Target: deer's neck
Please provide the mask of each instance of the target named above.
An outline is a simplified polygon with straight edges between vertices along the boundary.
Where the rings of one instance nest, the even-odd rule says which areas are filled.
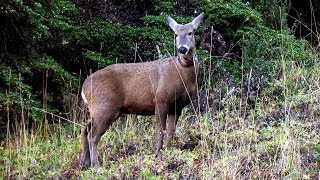
[[[194,64],[197,63],[198,60],[196,55],[195,52],[191,52],[185,55],[178,54],[178,57],[177,57],[179,64],[183,67],[188,67],[196,65]]]

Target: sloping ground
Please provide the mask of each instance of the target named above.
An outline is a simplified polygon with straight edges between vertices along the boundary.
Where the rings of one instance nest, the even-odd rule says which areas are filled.
[[[201,179],[216,178],[229,179],[234,178],[238,179],[251,178],[273,179],[278,178],[301,179],[319,179],[320,159],[319,135],[320,129],[320,107],[319,74],[313,74],[308,78],[309,86],[305,92],[291,96],[286,96],[284,101],[280,102],[271,97],[259,93],[253,107],[248,104],[247,98],[239,98],[236,94],[218,93],[211,95],[226,94],[219,98],[221,108],[210,110],[212,106],[207,106],[208,112],[198,115],[189,109],[185,110],[179,122],[173,148],[165,149],[160,158],[155,158],[153,152],[154,117],[127,116],[120,119],[105,134],[99,145],[100,160],[101,168],[96,172],[93,168],[82,172],[79,165],[79,159],[81,147],[79,133],[80,128],[76,125],[55,125],[46,127],[48,137],[35,133],[31,135],[22,129],[15,135],[9,134],[8,142],[6,147],[1,147],[1,170],[5,178],[28,178],[90,179],[94,178],[127,179],[137,179],[141,178],[148,179]],[[320,68],[319,63],[311,69],[318,73]],[[305,73],[301,73],[298,79],[302,81]],[[304,67],[299,67],[301,71]],[[246,97],[246,93],[242,96]]]

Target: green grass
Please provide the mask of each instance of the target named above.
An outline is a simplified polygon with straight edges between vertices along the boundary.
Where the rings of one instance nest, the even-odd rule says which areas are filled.
[[[20,134],[10,135],[13,137],[7,138],[6,148],[2,148],[2,150],[0,154],[2,163],[5,166],[1,166],[1,170],[4,177],[9,178],[34,178],[36,179],[45,177],[49,177],[55,175],[57,171],[61,171],[65,166],[69,164],[70,160],[76,158],[76,152],[80,151],[80,147],[79,140],[73,138],[72,132],[66,132],[67,128],[66,130],[63,126],[52,126],[48,128],[52,131],[48,137],[43,137],[34,133],[30,134],[23,130],[22,129]]]
[[[97,172],[93,169],[82,171],[76,166],[81,148],[80,135],[80,127],[68,124],[46,125],[46,136],[38,132],[29,133],[22,127],[18,128],[17,134],[9,134],[5,142],[1,142],[1,172],[6,179],[16,178],[37,179],[67,177],[87,179],[121,179],[125,178],[156,179],[200,178],[204,179],[217,178],[222,179],[241,178],[266,179],[275,178],[298,179],[312,179],[319,176],[319,163],[317,159],[320,153],[318,149],[319,143],[319,90],[310,87],[305,93],[297,94],[286,98],[287,110],[297,110],[296,106],[301,103],[308,102],[308,108],[303,110],[310,114],[302,119],[293,113],[283,116],[277,116],[279,110],[284,112],[284,108],[277,109],[278,102],[271,100],[267,102],[262,101],[265,97],[260,97],[254,109],[247,110],[245,117],[239,106],[245,104],[242,99],[230,96],[223,99],[229,105],[218,111],[211,111],[193,118],[188,110],[180,117],[173,148],[163,150],[162,158],[155,158],[153,152],[153,136],[155,128],[154,118],[126,116],[118,120],[105,134],[99,143],[99,156],[101,160],[101,167]],[[198,144],[192,149],[182,149],[183,144],[194,141]],[[310,78],[319,79],[319,74],[315,74]],[[313,69],[319,71],[320,67],[318,63]]]

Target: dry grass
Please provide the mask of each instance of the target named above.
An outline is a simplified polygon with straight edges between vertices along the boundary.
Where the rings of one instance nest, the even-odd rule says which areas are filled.
[[[319,162],[315,158],[320,155],[315,148],[319,141],[320,124],[319,117],[319,102],[320,98],[319,85],[319,73],[305,79],[303,67],[287,72],[288,78],[295,78],[310,83],[304,93],[290,95],[282,102],[262,94],[258,95],[254,106],[249,106],[246,89],[238,89],[242,93],[229,95],[225,92],[207,92],[213,96],[219,94],[226,94],[219,98],[222,109],[212,110],[212,106],[208,103],[204,114],[194,116],[193,111],[185,110],[180,120],[177,128],[174,148],[164,149],[162,158],[155,158],[153,154],[153,137],[155,126],[153,117],[128,116],[120,118],[106,133],[100,142],[99,147],[100,158],[102,166],[97,173],[93,168],[82,172],[78,166],[79,153],[81,149],[79,134],[80,126],[76,124],[67,124],[62,118],[56,117],[58,123],[44,126],[41,132],[36,131],[30,133],[26,127],[18,125],[15,134],[8,133],[6,141],[1,146],[1,160],[4,165],[0,168],[5,179],[37,178],[103,178],[107,177],[118,179],[128,178],[137,179],[186,179],[210,179],[214,178],[223,179],[276,179],[280,178],[299,179],[316,179],[319,175]],[[70,112],[69,120],[78,123],[84,123],[86,116],[84,110],[79,107],[77,96],[71,95],[65,98],[67,108]],[[320,65],[319,63],[311,69],[315,72],[319,72]]]

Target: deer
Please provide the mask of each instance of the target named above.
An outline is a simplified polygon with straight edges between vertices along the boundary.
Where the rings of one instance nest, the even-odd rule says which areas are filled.
[[[159,158],[163,144],[163,140],[167,130],[167,147],[171,147],[173,137],[179,117],[183,108],[189,104],[192,98],[196,94],[197,86],[198,59],[196,55],[195,31],[199,26],[204,16],[203,12],[189,23],[185,24],[178,24],[174,19],[169,16],[165,17],[169,26],[174,32],[177,51],[177,55],[148,62],[130,63],[119,63],[110,65],[93,73],[86,78],[82,86],[81,97],[89,109],[91,121],[84,126],[81,131],[82,147],[81,164],[84,169],[90,167],[99,168],[97,145],[101,137],[112,124],[119,116],[124,114],[147,115],[155,115],[156,120],[155,147],[155,155]]]

